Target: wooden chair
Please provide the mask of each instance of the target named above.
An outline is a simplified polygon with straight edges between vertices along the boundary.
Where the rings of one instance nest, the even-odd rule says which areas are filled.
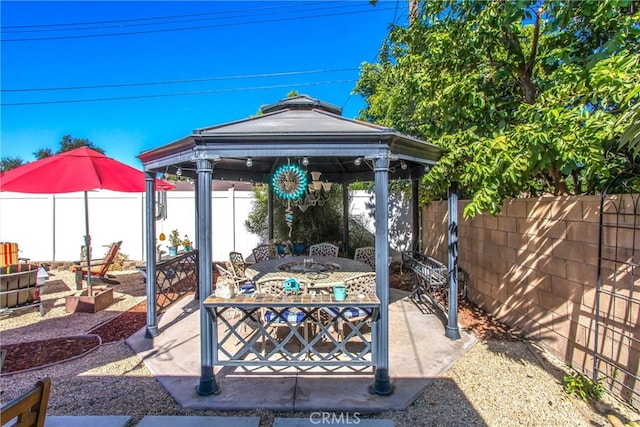
[[[3,426],[8,424],[16,418],[16,422],[11,426],[24,427],[31,427],[29,426],[43,427],[45,422],[46,412],[50,393],[51,381],[49,377],[45,377],[37,382],[34,388],[22,395],[2,406],[0,410],[0,419]]]
[[[104,258],[91,260],[90,263],[90,271],[92,279],[95,278],[101,281],[106,277],[110,266],[115,262],[117,255],[122,244],[122,240],[111,244]],[[82,284],[82,280],[86,279],[87,275],[87,268],[86,261],[77,261],[71,266],[71,271],[76,273],[75,279],[77,288],[81,290]]]
[[[309,247],[309,256],[319,256],[338,257],[339,247],[330,243],[324,242],[325,243],[314,244]]]
[[[262,244],[253,249],[252,252],[255,262],[267,261],[276,258],[275,249],[272,245],[268,244]]]
[[[363,262],[369,265],[375,270],[375,247],[361,247],[356,249],[354,255],[354,260],[358,261]]]

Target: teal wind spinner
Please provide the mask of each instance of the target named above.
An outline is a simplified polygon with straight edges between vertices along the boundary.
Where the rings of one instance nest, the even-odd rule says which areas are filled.
[[[308,181],[306,174],[300,166],[295,164],[287,164],[279,167],[275,172],[272,178],[272,186],[277,197],[281,198],[287,202],[287,207],[285,211],[285,220],[289,230],[288,236],[291,237],[293,218],[293,212],[291,208],[291,201],[302,197],[305,193],[307,187]]]

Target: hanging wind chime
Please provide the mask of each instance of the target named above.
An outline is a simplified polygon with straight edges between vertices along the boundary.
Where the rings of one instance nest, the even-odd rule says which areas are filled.
[[[298,164],[287,164],[279,167],[275,172],[272,178],[272,184],[275,194],[286,202],[285,217],[285,221],[289,229],[288,236],[291,238],[293,218],[293,212],[291,208],[291,201],[299,198],[304,195],[307,187],[307,178],[306,174]]]

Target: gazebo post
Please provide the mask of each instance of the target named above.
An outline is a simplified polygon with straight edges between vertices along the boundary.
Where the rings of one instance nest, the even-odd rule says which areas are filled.
[[[343,238],[345,255],[346,257],[349,251],[349,203],[350,205],[348,186],[344,181],[342,184],[342,190],[343,212]]]
[[[458,248],[457,244],[458,220],[458,214],[457,205],[458,201],[457,184],[454,182],[450,185],[448,197],[448,261],[449,275],[448,322],[446,328],[446,336],[451,339],[457,339],[461,338],[458,325]]]
[[[203,306],[204,300],[212,293],[212,202],[211,198],[213,163],[211,159],[201,157],[196,159],[198,184],[198,218],[197,231],[199,248],[198,267],[198,287],[200,298],[199,302],[200,312],[200,332],[201,374],[197,391],[198,395],[208,395],[220,393],[220,389],[216,382],[213,370],[213,355],[217,350],[217,340],[214,340],[214,334],[212,322]]]
[[[145,334],[145,338],[152,338],[158,335],[157,317],[156,308],[156,298],[157,300],[155,281],[156,273],[155,220],[155,172],[145,171],[146,198],[145,202],[146,242],[146,289],[147,299],[146,303],[147,309],[147,313],[146,317],[147,323]]]
[[[274,238],[274,217],[273,213],[274,205],[274,199],[272,186],[269,184],[267,184],[267,196],[268,194],[267,202],[267,206],[268,216],[267,214],[268,222],[268,239],[270,243]]]
[[[388,211],[387,207],[388,193],[389,153],[375,157],[374,163],[376,208],[375,213],[375,226],[376,230],[375,245],[376,292],[380,301],[380,308],[379,319],[373,323],[373,329],[372,334],[376,336],[374,357],[375,371],[374,384],[369,388],[370,394],[389,395],[393,392],[393,387],[390,381],[389,372],[389,321],[388,316],[389,294],[389,272]]]
[[[194,199],[195,207],[194,205],[195,221],[195,230],[196,228],[194,239],[194,247],[198,249],[199,244],[198,237],[198,231],[199,217],[198,207],[199,203],[198,191],[199,185],[198,186],[198,181],[197,178],[194,182],[194,195],[195,195]]]
[[[419,193],[419,178],[415,177],[411,177],[411,208],[412,222],[411,251],[417,251],[422,249],[419,248],[420,236],[420,230],[421,226],[420,222]]]
[[[194,248],[199,249],[199,240],[198,236],[199,224],[199,199],[200,201],[199,192],[199,188],[198,181],[197,178],[194,182],[194,207],[195,225]],[[195,292],[194,299],[200,299],[200,289],[197,285]]]

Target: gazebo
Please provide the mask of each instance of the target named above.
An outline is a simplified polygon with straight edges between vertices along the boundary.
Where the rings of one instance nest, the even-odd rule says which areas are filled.
[[[441,149],[430,143],[397,132],[389,128],[342,117],[340,108],[305,95],[300,95],[263,107],[259,116],[194,130],[191,134],[179,140],[139,154],[147,178],[146,203],[146,231],[147,277],[155,277],[155,205],[154,180],[159,172],[179,173],[195,180],[198,263],[198,292],[200,296],[200,320],[201,376],[197,391],[201,396],[216,393],[218,389],[213,371],[213,330],[201,303],[212,291],[212,213],[211,192],[213,180],[249,181],[271,185],[274,173],[283,165],[294,164],[308,166],[308,170],[320,172],[325,181],[342,184],[345,222],[348,215],[348,197],[347,184],[357,181],[374,181],[376,202],[388,200],[389,179],[410,179],[412,184],[412,247],[417,248],[419,233],[418,185],[420,178],[441,157]],[[373,332],[375,339],[374,365],[375,379],[370,392],[383,395],[392,393],[388,369],[389,238],[388,209],[375,209],[376,290],[380,305],[378,325]],[[152,338],[158,334],[153,280],[147,280],[147,317],[146,338]],[[450,315],[446,335],[458,339],[457,315]],[[269,235],[273,237],[273,217],[269,216]],[[274,190],[269,191],[269,207],[273,208]],[[345,226],[344,241],[348,246],[348,231]],[[458,214],[450,211],[450,222]]]

